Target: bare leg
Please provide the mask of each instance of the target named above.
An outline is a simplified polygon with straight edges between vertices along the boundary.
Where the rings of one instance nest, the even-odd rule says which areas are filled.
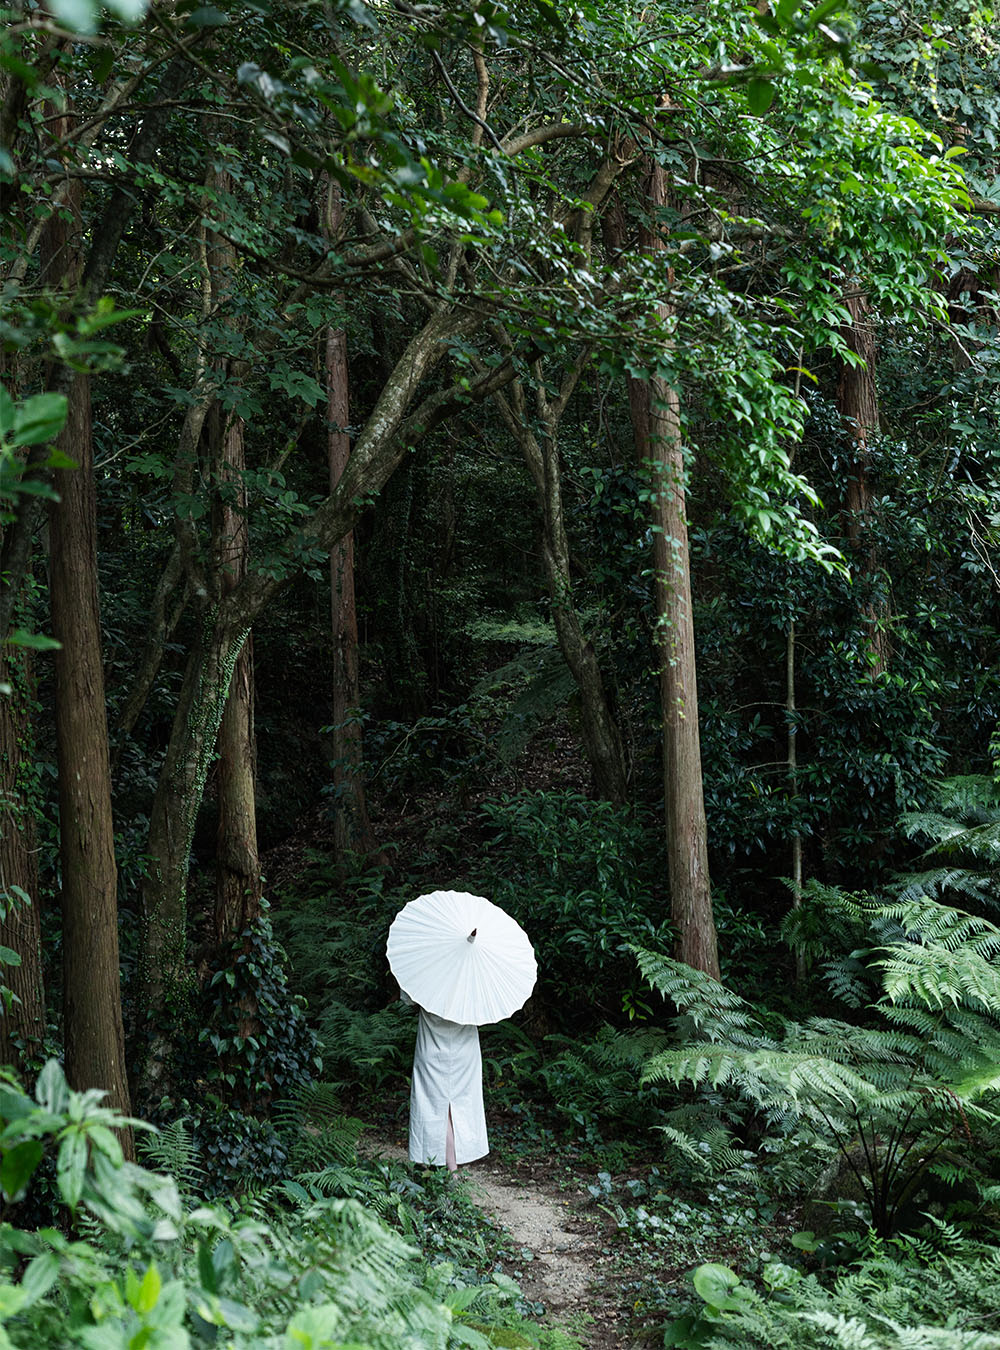
[[[455,1173],[457,1168],[455,1144],[453,1124],[450,1105],[449,1104],[446,1138],[446,1164],[449,1171]]]

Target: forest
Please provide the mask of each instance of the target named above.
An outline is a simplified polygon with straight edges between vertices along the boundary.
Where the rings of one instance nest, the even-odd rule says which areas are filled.
[[[1000,12],[968,0],[0,0],[0,1350],[420,1350],[424,1347],[1000,1350],[1000,93]],[[479,1028],[490,1156],[455,1173],[405,1155],[417,1018],[388,967],[386,937],[405,904],[437,890],[486,897],[522,925],[537,957],[537,984],[519,1012]]]

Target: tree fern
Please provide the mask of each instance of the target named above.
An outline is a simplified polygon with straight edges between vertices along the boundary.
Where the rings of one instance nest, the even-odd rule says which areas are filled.
[[[907,814],[902,818],[901,827],[907,838],[928,842],[920,860],[921,868],[900,878],[895,887],[901,895],[911,898],[922,895],[937,899],[956,898],[988,913],[996,913],[1000,902],[1000,788],[992,778],[984,776],[959,776],[940,783],[938,810]]]
[[[835,1141],[868,1197],[873,1227],[882,1234],[893,1231],[904,1203],[949,1136],[969,1140],[973,1124],[994,1118],[989,1101],[1000,1087],[1000,980],[989,959],[1000,947],[1000,931],[985,919],[947,908],[924,896],[879,905],[867,897],[844,901],[847,911],[870,920],[875,937],[895,930],[898,940],[871,948],[869,966],[884,988],[876,1007],[881,1025],[866,1028],[827,1018],[784,1022],[778,1038],[766,1031],[743,1001],[710,978],[658,953],[634,948],[641,969],[652,986],[676,1005],[683,1043],[655,1054],[644,1067],[643,1079],[732,1090],[773,1122],[801,1121]]]

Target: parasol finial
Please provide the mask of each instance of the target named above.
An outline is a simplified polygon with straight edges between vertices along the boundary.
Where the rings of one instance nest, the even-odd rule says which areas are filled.
[[[477,930],[478,929],[474,928],[467,939],[468,942],[471,943],[475,940],[477,934]]]

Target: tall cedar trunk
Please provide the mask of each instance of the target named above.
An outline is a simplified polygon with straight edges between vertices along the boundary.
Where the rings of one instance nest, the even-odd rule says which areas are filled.
[[[689,549],[686,515],[685,476],[678,392],[659,377],[640,380],[628,378],[629,401],[638,458],[649,485],[656,593],[656,633],[663,726],[663,761],[666,835],[672,912],[680,960],[718,979],[719,973],[717,942],[711,899],[701,761]],[[667,180],[662,166],[654,163],[647,170],[647,202],[651,213],[668,205]],[[664,247],[656,228],[642,228],[639,247],[652,251]],[[666,304],[660,306],[661,318],[668,320],[671,312]]]
[[[3,811],[0,815],[0,912],[6,916],[0,922],[0,943],[17,953],[21,964],[0,967],[0,982],[17,998],[8,1010],[0,1007],[0,1064],[12,1066],[24,1075],[28,1062],[37,1058],[46,1029],[41,956],[41,937],[35,819],[27,778],[31,768],[32,746],[31,707],[34,698],[30,651],[13,648],[6,659],[0,658],[0,679],[12,686],[10,695],[0,696],[0,791]]]
[[[239,933],[260,917],[262,890],[256,820],[256,759],[252,638],[249,634],[236,660],[219,729],[216,776],[218,813],[214,925],[216,938],[222,942]],[[223,476],[235,485],[235,501],[227,497],[220,509],[219,553],[222,594],[228,594],[247,573],[248,535],[245,488],[241,472],[245,467],[244,428],[242,420],[234,415],[223,430]]]
[[[866,296],[853,286],[844,297],[844,302],[851,315],[851,323],[843,329],[847,345],[861,360],[863,364],[842,363],[837,390],[837,409],[848,423],[853,444],[853,454],[848,467],[845,497],[847,534],[854,565],[866,583],[871,585],[878,568],[876,550],[865,538],[872,501],[870,441],[879,431],[879,411],[876,378],[876,346],[870,310]],[[865,608],[869,647],[870,674],[874,678],[886,669],[891,653],[886,625],[888,610],[884,601],[868,601]]]
[[[111,785],[97,589],[96,501],[93,474],[89,380],[78,375],[70,386],[68,419],[58,448],[79,466],[56,471],[55,485],[60,499],[50,505],[50,587],[53,636],[61,645],[55,654],[55,715],[58,770],[62,885],[64,1041],[67,1080],[77,1090],[95,1087],[107,1090],[110,1105],[127,1114],[130,1110],[124,1051],[117,917],[117,876],[111,803]],[[130,1156],[135,1156],[130,1130],[124,1142]]]
[[[364,784],[362,730],[359,713],[360,696],[354,554],[354,533],[350,531],[334,545],[330,555],[332,656],[333,835],[335,855],[338,859],[348,852],[371,854],[376,847],[368,814]],[[333,493],[345,472],[350,455],[349,414],[349,375],[346,330],[332,326],[327,330],[325,360],[327,399],[329,483]],[[326,222],[328,238],[335,239],[343,219],[339,188],[331,183],[328,188]]]
[[[102,1088],[111,1106],[128,1115],[130,1111],[124,1044],[118,935],[117,882],[108,737],[97,582],[96,504],[89,377],[77,374],[68,386],[68,419],[56,447],[78,467],[56,469],[53,480],[57,498],[49,504],[50,598],[53,637],[61,644],[55,653],[55,717],[62,882],[63,1010],[66,1077],[74,1089]],[[48,222],[41,249],[42,279],[70,293],[78,287],[82,262],[78,245],[80,190],[75,184],[67,195],[68,211],[55,214]],[[125,1152],[134,1158],[132,1131],[120,1131]]]
[[[35,756],[32,711],[35,701],[33,654],[29,648],[0,648],[0,682],[10,687],[9,694],[0,694],[0,915],[0,944],[17,953],[19,964],[0,966],[0,983],[14,996],[8,1008],[0,1004],[0,1064],[14,1067],[26,1081],[30,1062],[38,1058],[46,1028],[42,963],[35,806],[32,788]],[[15,360],[0,353],[0,372],[10,392],[17,398],[18,372]],[[0,100],[4,98],[5,77],[0,73]],[[32,622],[27,614],[21,621]]]
[[[218,735],[216,881],[214,929],[217,940],[224,942],[260,918],[262,890],[256,820],[256,750],[254,728],[254,685],[252,636],[248,635],[235,661]],[[246,507],[244,422],[235,412],[223,420],[217,403],[209,434],[213,436],[212,459],[219,482],[219,496],[213,515],[213,553],[219,597],[229,596],[248,573],[249,533]],[[234,247],[219,235],[209,234],[206,253],[210,269],[210,288],[214,306],[223,312],[231,296],[238,259]],[[223,194],[233,187],[227,173],[216,173],[216,189]]]

